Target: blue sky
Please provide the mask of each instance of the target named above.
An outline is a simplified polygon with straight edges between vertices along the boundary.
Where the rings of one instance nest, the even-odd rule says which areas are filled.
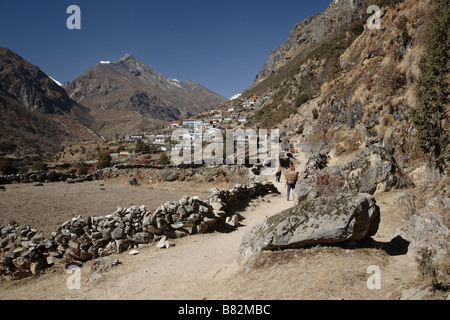
[[[304,19],[327,8],[331,0],[304,1],[300,0],[241,0],[237,1],[195,0],[104,1],[64,0],[34,1],[26,0],[0,0],[0,45],[13,50],[31,63],[39,66],[45,73],[59,81],[71,81],[102,60],[114,61],[129,53],[157,70],[165,76],[183,81],[192,80],[228,98],[247,89],[253,82],[256,75],[267,60],[269,54],[286,40],[293,26]],[[81,10],[81,30],[69,30],[65,24],[70,15],[65,12],[70,5],[78,5]]]

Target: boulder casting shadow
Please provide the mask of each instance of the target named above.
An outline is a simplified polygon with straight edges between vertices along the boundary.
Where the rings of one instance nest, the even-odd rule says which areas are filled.
[[[378,230],[380,219],[380,210],[376,203],[375,198],[368,194],[340,194],[307,200],[294,207],[270,217],[260,224],[250,229],[244,234],[239,251],[242,260],[259,251],[266,250],[278,250],[300,248],[321,244],[333,244],[357,242],[372,237]]]

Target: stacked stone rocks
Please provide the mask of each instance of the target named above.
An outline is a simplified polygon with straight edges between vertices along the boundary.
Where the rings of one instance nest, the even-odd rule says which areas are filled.
[[[144,206],[134,206],[124,209],[118,207],[114,213],[106,216],[84,218],[80,216],[65,222],[56,231],[51,234],[51,238],[45,239],[42,234],[28,226],[20,226],[14,222],[0,228],[0,274],[20,278],[30,276],[42,270],[53,266],[66,267],[70,265],[80,265],[86,261],[116,253],[121,253],[139,245],[154,243],[184,237],[190,235],[216,231],[222,228],[236,227],[239,222],[238,216],[234,214],[234,210],[254,198],[277,191],[273,184],[266,182],[253,182],[248,185],[237,185],[230,190],[212,189],[207,200],[203,201],[196,196],[190,197],[184,196],[178,201],[167,202],[152,212],[148,211]]]
[[[22,174],[16,174],[4,176],[0,176],[0,184],[24,183],[45,182],[57,182],[70,180],[74,180],[82,177],[79,177],[72,173],[67,173],[55,171],[32,171],[34,172],[29,172]]]
[[[15,221],[11,221],[7,226],[0,227],[0,274],[12,274],[17,278],[21,278],[31,276],[44,267],[46,263],[43,253],[52,248],[54,244],[48,239],[44,239],[43,235],[28,225],[20,226]]]

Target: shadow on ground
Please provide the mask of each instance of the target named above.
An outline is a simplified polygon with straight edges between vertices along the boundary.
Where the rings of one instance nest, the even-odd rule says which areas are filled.
[[[407,254],[410,242],[404,239],[400,236],[397,236],[388,242],[383,242],[377,241],[371,238],[364,239],[356,243],[344,243],[336,245],[347,249],[367,248],[368,249],[373,248],[380,249],[384,251],[391,256],[396,256],[403,255]]]

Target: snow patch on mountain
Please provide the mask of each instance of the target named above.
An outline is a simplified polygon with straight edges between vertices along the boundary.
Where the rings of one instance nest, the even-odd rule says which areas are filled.
[[[62,87],[62,84],[58,81],[51,77],[48,77],[52,80],[58,85]]]

